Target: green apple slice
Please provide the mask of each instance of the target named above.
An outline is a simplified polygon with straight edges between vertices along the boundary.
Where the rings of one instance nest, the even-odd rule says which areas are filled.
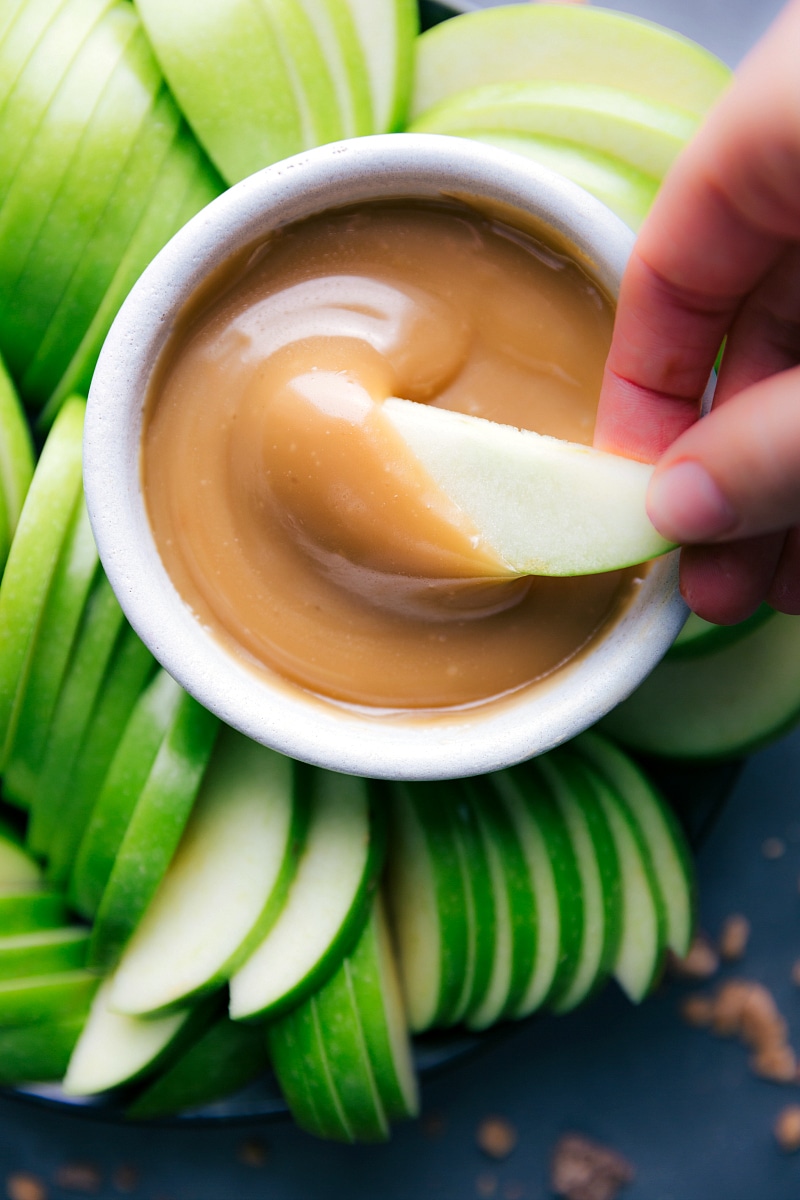
[[[416,1033],[435,1026],[451,1024],[463,1016],[463,993],[468,976],[470,935],[464,878],[453,826],[453,785],[435,783],[389,784],[391,800],[391,828],[388,863],[387,896],[397,946],[399,970],[411,1029]]]
[[[374,904],[370,919],[352,954],[345,962],[367,1051],[383,1108],[389,1120],[415,1117],[419,1110],[418,1084],[413,1062],[408,1026],[391,938],[382,900],[379,894]]]
[[[704,620],[694,613],[690,612],[685,624],[667,653],[670,660],[693,657],[697,653],[704,654],[724,647],[753,631],[760,624],[768,618],[773,610],[767,604],[762,604],[750,617],[734,625],[722,626]]]
[[[308,1132],[321,1137],[350,1143],[354,1140],[332,1082],[322,1043],[320,1026],[313,995],[282,1018],[267,1025],[269,1057],[283,1095],[296,1123]]]
[[[35,0],[29,4],[26,22],[30,22],[30,32],[36,40],[28,36],[6,40],[3,49],[3,79],[14,80],[0,111],[0,205],[17,173],[25,162],[31,142],[40,124],[91,33],[118,0],[68,0],[54,7],[48,0]]]
[[[99,570],[86,604],[71,657],[46,734],[46,738],[38,768],[33,756],[29,759],[31,816],[28,828],[28,843],[34,851],[49,858],[48,872],[51,879],[64,882],[66,864],[72,860],[80,835],[77,831],[78,822],[72,814],[86,812],[90,793],[83,787],[79,792],[71,786],[72,774],[108,663],[123,624],[122,611],[103,572]]]
[[[513,823],[503,804],[497,804],[495,796],[486,796],[472,783],[464,785],[470,798],[485,845],[494,889],[496,922],[495,951],[488,988],[478,1004],[466,1012],[466,1024],[473,1029],[487,1028],[515,1010],[525,993],[529,979],[530,965],[537,953],[538,923],[536,900],[524,854]]]
[[[127,725],[81,841],[72,875],[73,890],[80,911],[94,914],[100,902],[137,805],[163,746],[165,764],[169,763],[168,737],[182,710],[183,690],[166,672],[160,669],[141,695]]]
[[[641,173],[661,180],[677,156],[696,131],[700,121],[677,108],[650,101],[615,87],[546,81],[495,84],[461,93],[426,113],[410,126],[411,131],[455,135],[463,131],[514,132],[565,140],[615,158]]]
[[[346,0],[301,0],[301,5],[316,34],[332,81],[341,121],[341,136],[348,138],[377,132],[374,121],[366,54],[358,35],[351,10]]]
[[[424,33],[417,42],[415,76],[411,113],[413,118],[458,92],[495,83],[520,80],[570,80],[613,87],[622,82],[628,91],[657,102],[676,105],[700,117],[709,109],[730,81],[731,70],[702,47],[673,32],[641,18],[589,7],[547,4],[506,6],[458,16]]]
[[[25,502],[0,588],[0,759],[0,768],[4,768],[15,733],[20,704],[26,685],[42,611],[74,509],[81,495],[81,444],[85,402],[76,398],[65,405],[45,444]]]
[[[31,7],[26,0],[7,0],[0,12],[0,54],[5,47],[4,43],[9,35],[13,38],[17,32],[16,23],[22,14],[24,23],[25,8]],[[32,48],[39,35],[38,31],[27,38],[27,47]],[[0,71],[0,76],[5,84],[9,83],[5,73]],[[56,7],[62,0],[51,0],[51,8]],[[0,104],[4,97],[0,91]]]
[[[453,1021],[461,1020],[465,1013],[478,1006],[486,994],[492,980],[497,931],[497,922],[494,886],[487,851],[474,808],[462,793],[460,784],[456,784],[451,811],[453,841],[461,868],[468,934],[467,953],[461,995],[453,1011]]]
[[[393,398],[382,403],[383,414],[439,488],[461,509],[510,573],[566,576],[602,572],[645,561],[671,548],[650,523],[645,510],[645,496],[652,466],[583,446],[435,407]]]
[[[53,715],[89,590],[98,567],[99,560],[85,504],[80,496],[72,518],[42,611],[24,693],[21,699],[14,740],[9,750],[4,775],[4,791],[23,807],[31,807]]]
[[[208,0],[200,7],[188,0],[139,0],[138,8],[164,74],[193,131],[225,179],[232,184],[264,166],[323,141],[336,139],[342,132],[333,84],[313,29],[302,7],[287,0]]]
[[[133,1119],[144,1120],[170,1116],[226,1099],[266,1072],[268,1068],[267,1042],[264,1030],[258,1025],[248,1026],[223,1018],[217,1020],[171,1063],[160,1069],[158,1074],[126,1109],[126,1116]]]
[[[0,891],[0,936],[20,935],[45,930],[53,930],[64,926],[68,920],[64,898],[61,894],[43,890],[35,891],[30,888],[12,885],[8,890]]]
[[[144,1015],[173,1007],[223,984],[263,939],[281,910],[297,865],[307,816],[302,798],[296,796],[293,761],[230,730],[223,730],[180,844],[158,890],[133,935],[115,972],[111,1003],[118,1012]]]
[[[21,837],[4,821],[0,821],[0,891],[16,890],[27,886],[32,888],[41,886],[42,874],[39,865],[23,847]]]
[[[561,174],[591,193],[620,217],[633,230],[638,230],[651,206],[659,185],[659,181],[609,156],[564,140],[512,133],[463,130],[460,135],[500,149],[505,149],[531,159]]]
[[[107,879],[95,915],[89,962],[95,969],[106,970],[115,965],[152,899],[177,848],[209,760],[219,726],[218,719],[183,691],[164,732],[148,774],[130,808],[131,794],[124,785],[116,792],[120,803],[119,813],[112,812],[108,801],[101,806],[105,821],[105,838],[93,844],[99,851],[90,868],[95,881]],[[112,860],[104,862],[102,855],[115,844],[117,848]],[[94,827],[103,794],[93,812],[90,832]]]
[[[386,1141],[389,1134],[388,1122],[376,1083],[363,1032],[346,959],[327,983],[306,1002],[315,1006],[322,1046],[331,1080],[353,1141],[364,1142]]]
[[[567,831],[555,805],[538,777],[531,772],[504,771],[491,774],[487,779],[499,802],[504,805],[512,822],[527,864],[531,886],[534,892],[537,917],[537,940],[524,990],[517,1004],[507,1014],[517,1018],[526,1016],[542,1006],[551,993],[559,989],[566,974],[572,970],[580,949],[583,920],[580,879]]]
[[[78,969],[45,975],[37,975],[16,979],[0,981],[0,1026],[15,1026],[44,1021],[59,1020],[73,1014],[85,1011],[100,982],[96,975],[86,970]]]
[[[10,292],[1,309],[3,341],[13,347],[12,365],[21,378],[97,228],[122,177],[133,149],[150,115],[162,79],[132,6],[117,4],[93,32],[58,96],[53,100],[8,191],[0,218],[0,235],[15,246],[13,253],[4,250],[0,266],[0,279]]]
[[[39,1022],[5,1028],[0,1027],[0,1083],[7,1085],[61,1081],[67,1068],[73,1049],[85,1022],[85,1012],[80,1011],[70,1015]]]
[[[410,97],[415,48],[418,44],[419,16],[416,0],[345,0],[354,21],[366,60],[369,83],[371,90],[375,132],[391,132],[403,129]]]
[[[582,735],[569,745],[606,778],[637,823],[647,846],[652,865],[665,906],[667,927],[666,942],[676,955],[684,958],[690,947],[695,925],[696,889],[695,874],[691,854],[684,834],[673,811],[643,772],[626,753],[592,730]]]
[[[222,191],[224,185],[187,129],[182,126],[151,191],[147,207],[118,262],[103,299],[66,364],[59,344],[50,347],[51,354],[37,364],[35,380],[31,369],[30,386],[37,391],[52,386],[52,380],[60,376],[39,418],[40,427],[47,428],[67,397],[74,391],[87,391],[101,347],[119,308],[143,270],[174,233]]]
[[[548,1003],[556,1012],[566,1012],[577,1006],[610,974],[617,955],[622,924],[620,879],[616,848],[604,814],[581,774],[567,756],[556,751],[536,760],[536,768],[543,776],[566,824],[579,874],[583,911],[581,944],[569,974],[549,998]]]
[[[0,573],[5,564],[13,537],[34,471],[34,453],[29,427],[16,392],[2,360],[0,362]]]
[[[275,1017],[305,997],[331,975],[363,929],[368,915],[369,899],[382,864],[385,838],[382,814],[370,798],[365,780],[321,770],[311,772],[311,808],[305,842],[285,903],[270,931],[230,981],[230,1014],[233,1019],[249,1019],[264,1016]]]
[[[109,995],[113,985],[110,979],[104,981],[95,994],[87,1020],[75,1046],[61,1087],[67,1096],[88,1096],[103,1093],[133,1081],[154,1070],[179,1037],[186,1034],[187,1025],[195,1014],[195,1009],[189,1008],[158,1018],[145,1019],[118,1014],[109,1005]]]
[[[0,936],[0,980],[5,980],[51,974],[78,969],[85,966],[88,946],[89,930],[83,926],[66,926],[61,928],[22,934]]]
[[[664,660],[636,691],[603,720],[601,729],[630,747],[643,752],[685,759],[712,759],[742,755],[768,743],[795,724],[800,714],[800,677],[794,667],[800,650],[800,618],[777,613],[731,644],[685,660]]]
[[[608,781],[583,760],[579,760],[581,769],[605,815],[616,849],[619,867],[622,897],[622,920],[619,944],[613,967],[614,977],[634,1004],[640,1002],[653,986],[658,976],[666,943],[667,922],[665,905],[645,840],[636,821]]]

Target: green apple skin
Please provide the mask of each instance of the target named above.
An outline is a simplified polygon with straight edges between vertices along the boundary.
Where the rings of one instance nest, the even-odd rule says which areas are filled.
[[[129,942],[115,973],[112,1004],[120,1012],[143,1015],[161,1013],[223,985],[264,938],[283,907],[300,856],[308,817],[306,797],[297,787],[293,761],[230,730],[223,727],[180,845],[155,895]]]
[[[353,1136],[332,1083],[322,1045],[320,1028],[313,995],[276,1021],[270,1022],[266,1029],[269,1058],[285,1100],[296,1123],[303,1129],[316,1136],[344,1142],[353,1142]]]
[[[117,256],[118,247],[111,248],[113,275],[100,303],[91,319],[64,317],[70,327],[77,326],[77,336],[70,340],[71,356],[62,352],[60,338],[55,337],[51,346],[48,330],[47,344],[32,365],[27,383],[36,399],[53,389],[39,416],[39,427],[47,429],[66,398],[74,392],[87,393],[103,342],[116,314],[131,288],[154,256],[179,229],[224,189],[224,184],[183,123],[147,198],[146,206],[123,251]]]
[[[647,844],[636,821],[608,781],[583,759],[579,758],[580,767],[604,813],[616,848],[622,895],[622,920],[619,944],[613,967],[613,975],[631,1001],[638,1004],[653,987],[659,975],[667,942],[667,919],[666,908]]]
[[[0,572],[5,564],[24,501],[33,475],[34,465],[34,453],[29,427],[18,396],[4,364],[0,358]]]
[[[89,591],[98,568],[99,560],[85,504],[81,497],[74,512],[42,611],[24,693],[21,700],[14,740],[9,752],[4,775],[4,791],[23,807],[31,807],[56,705]]]
[[[458,16],[427,31],[418,39],[411,111],[412,120],[447,98],[467,89],[509,81],[564,80],[615,87],[622,81],[626,89],[652,101],[678,106],[697,116],[703,116],[730,82],[731,70],[700,46],[654,23],[621,13],[579,6],[545,4],[504,6]]]
[[[80,1011],[63,1017],[57,1016],[38,1022],[0,1028],[0,1083],[7,1086],[31,1083],[53,1082],[61,1080],[67,1068],[74,1046],[84,1025],[86,1012]]]
[[[469,969],[470,935],[464,877],[454,834],[452,789],[445,785],[424,783],[390,783],[390,830],[387,896],[397,943],[400,973],[411,1027],[415,1033],[460,1019],[465,978]]]
[[[89,598],[72,661],[58,700],[31,806],[28,840],[33,849],[47,858],[48,877],[62,885],[73,867],[75,856],[99,790],[138,697],[154,671],[154,661],[123,620],[121,610],[105,576],[101,573]]]
[[[330,74],[342,123],[342,136],[346,138],[371,134],[378,131],[374,117],[367,52],[362,44],[348,0],[300,0],[314,28]]]
[[[47,0],[45,4],[29,4],[24,19],[25,29],[17,22],[17,32],[26,36],[4,38],[2,79],[9,81],[9,89],[0,117],[0,199],[5,197],[19,169],[23,166],[39,126],[86,41],[117,0],[74,0],[70,3],[54,5]]]
[[[124,948],[151,901],[177,848],[210,758],[219,726],[218,719],[186,693],[182,693],[178,705],[128,819],[95,914],[89,960],[94,969],[106,971],[116,965]]]
[[[217,1020],[173,1062],[163,1068],[126,1109],[126,1117],[137,1120],[149,1120],[173,1115],[206,1106],[231,1095],[252,1082],[267,1071],[269,1064],[265,1032],[260,1026],[237,1023],[224,1017]]]
[[[0,588],[0,764],[4,769],[15,732],[21,698],[25,687],[42,611],[74,509],[81,495],[81,444],[85,403],[76,398],[66,404],[43,449],[23,508]]]
[[[404,128],[410,98],[414,58],[419,28],[419,14],[416,0],[346,0],[360,41],[366,65],[372,96],[373,132],[394,132]]]
[[[37,13],[32,21],[26,22],[27,10],[32,7],[26,0],[10,0],[4,5],[0,19],[0,56],[2,56],[9,38],[22,39],[22,44],[29,54],[38,39],[42,25]],[[0,106],[4,103],[16,79],[15,75],[2,73],[3,87],[0,91]],[[57,0],[51,0],[50,8],[57,4]],[[24,29],[27,23],[29,30]],[[23,26],[21,34],[19,26]]]
[[[181,710],[183,690],[165,671],[159,671],[139,698],[117,749],[80,844],[72,875],[73,889],[80,911],[95,915],[140,797],[157,760],[158,754]]]
[[[617,159],[636,171],[660,180],[699,126],[699,121],[679,108],[647,100],[616,87],[543,81],[496,84],[462,93],[437,106],[413,123],[410,131],[456,135],[464,131],[498,131],[567,140],[594,151]]]
[[[185,0],[139,0],[138,9],[164,74],[198,140],[228,183],[236,182],[260,168],[323,141],[334,140],[342,135],[334,88],[315,34],[298,45],[298,26],[309,32],[309,22],[301,7],[278,0],[263,6],[244,0],[226,3],[210,0],[201,9]]]
[[[74,1014],[85,1012],[100,982],[97,976],[86,970],[79,969],[65,972],[0,981],[0,1026],[16,1026],[43,1021],[60,1020]]]
[[[345,969],[348,975],[366,1048],[383,1108],[389,1120],[413,1117],[419,1113],[419,1090],[413,1061],[408,1025],[388,922],[382,897],[378,895],[369,921],[353,952],[345,961]]]
[[[762,604],[750,617],[734,625],[724,626],[711,623],[690,612],[685,624],[667,653],[668,661],[676,661],[682,658],[690,658],[697,654],[703,654],[721,649],[749,633],[770,616],[773,610],[767,604]]]
[[[687,760],[712,760],[745,755],[771,742],[795,725],[800,715],[800,679],[794,667],[800,648],[800,618],[777,613],[731,644],[685,660],[671,661],[666,658],[633,694],[600,722],[599,730],[636,751]]]
[[[67,926],[59,929],[16,935],[0,936],[0,981],[58,973],[83,968],[86,964],[89,930],[82,926]]]
[[[461,995],[453,1011],[453,1020],[462,1020],[465,1013],[474,1010],[484,999],[492,981],[498,925],[493,881],[486,847],[474,806],[468,802],[460,784],[455,784],[451,806],[452,834],[462,873],[468,929],[468,954]]]
[[[150,113],[162,79],[132,6],[118,2],[90,34],[45,113],[8,190],[0,215],[0,279],[5,293],[0,309],[0,336],[13,373],[22,378],[75,271],[124,174],[135,143]]]
[[[659,180],[638,171],[612,157],[566,141],[510,132],[491,132],[464,130],[460,135],[482,143],[519,154],[563,175],[592,194],[620,217],[632,230],[638,231],[651,206],[659,185]]]
[[[369,914],[369,906],[383,863],[386,841],[385,817],[381,805],[371,796],[365,780],[318,769],[308,770],[311,799],[310,817],[302,852],[284,904],[271,930],[230,980],[230,1016],[236,1020],[275,1018],[316,990],[332,975],[361,933]],[[317,913],[312,937],[308,921],[308,912]]]
[[[638,825],[647,848],[665,907],[666,919],[666,942],[676,955],[683,958],[690,948],[696,923],[696,875],[689,845],[675,814],[644,773],[623,750],[594,731],[589,731],[571,743],[571,749],[580,755],[613,786],[620,802],[624,804]]]
[[[0,892],[40,887],[42,883],[42,873],[38,864],[31,855],[27,853],[22,843],[21,835],[3,820],[0,820]]]
[[[67,921],[67,913],[64,898],[61,894],[42,890],[37,891],[27,887],[0,892],[0,936],[21,935],[43,930],[53,930],[64,926]]]

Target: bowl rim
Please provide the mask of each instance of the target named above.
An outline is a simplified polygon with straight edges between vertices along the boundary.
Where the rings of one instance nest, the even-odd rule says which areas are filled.
[[[426,134],[392,134],[358,138],[322,146],[268,167],[229,189],[192,219],[157,255],[126,299],[104,344],[90,389],[84,436],[84,481],[88,510],[103,566],[128,620],[159,662],[196,699],[246,735],[300,760],[351,774],[394,779],[435,779],[482,774],[549,750],[594,723],[634,690],[661,658],[681,628],[688,611],[678,592],[677,551],[651,565],[623,614],[591,648],[546,679],[504,698],[453,712],[391,713],[337,704],[237,659],[197,620],[175,588],[159,556],[147,518],[140,478],[140,443],[144,405],[153,372],[184,307],[210,272],[235,253],[271,230],[322,211],[370,199],[444,197],[522,210],[554,231],[615,299],[635,235],[599,201],[566,179],[522,157],[465,139]]]

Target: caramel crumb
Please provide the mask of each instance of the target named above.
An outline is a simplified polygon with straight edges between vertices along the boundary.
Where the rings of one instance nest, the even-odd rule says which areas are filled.
[[[620,1154],[579,1134],[566,1134],[560,1138],[554,1150],[551,1162],[551,1187],[555,1194],[570,1200],[615,1200],[622,1188],[633,1180],[635,1174],[633,1166]]]
[[[669,969],[672,974],[681,978],[706,979],[714,975],[719,967],[719,956],[708,938],[702,934],[698,934],[694,939],[686,956],[681,958],[671,953],[668,960]]]
[[[121,1193],[130,1193],[136,1190],[139,1184],[139,1171],[133,1166],[129,1164],[122,1164],[114,1170],[112,1178],[112,1185],[115,1190]]]
[[[794,1052],[790,1046],[786,1045],[769,1048],[758,1052],[751,1060],[751,1067],[754,1073],[760,1077],[778,1083],[791,1083],[795,1081],[797,1076],[797,1062]]]
[[[719,955],[725,961],[730,962],[737,961],[744,957],[750,936],[750,923],[746,917],[740,914],[733,914],[727,918],[723,926],[719,942]]]
[[[102,1177],[100,1171],[95,1165],[88,1163],[68,1163],[59,1167],[55,1173],[54,1180],[57,1186],[65,1190],[94,1194],[100,1191],[102,1186]]]
[[[485,1198],[489,1198],[495,1195],[497,1191],[497,1177],[490,1173],[484,1172],[479,1175],[476,1180],[476,1194],[480,1197]]]
[[[791,980],[796,986],[800,987],[800,958],[793,965],[791,972]]]
[[[760,983],[743,979],[734,979],[721,983],[713,995],[696,995],[687,998],[682,1007],[683,1017],[695,1027],[709,1027],[717,1036],[737,1038],[753,1052],[749,1065],[756,1075],[775,1082],[788,1083],[797,1080],[798,1066],[794,1051],[789,1043],[787,1024],[777,1007],[772,993]]]
[[[479,1148],[490,1157],[496,1159],[504,1159],[513,1151],[517,1143],[517,1132],[513,1125],[504,1118],[497,1116],[490,1116],[483,1120],[478,1129],[476,1138]]]
[[[241,1142],[237,1148],[237,1158],[240,1163],[253,1168],[260,1168],[266,1165],[268,1155],[267,1146],[261,1139],[252,1138]]]
[[[787,1153],[794,1153],[800,1150],[800,1105],[792,1104],[783,1108],[776,1119],[774,1127],[774,1134],[780,1148]]]
[[[694,1027],[701,1028],[710,1027],[713,1019],[714,1011],[714,1003],[711,998],[700,994],[694,994],[685,998],[681,1006],[681,1013],[686,1022]]]
[[[775,837],[766,838],[762,845],[762,853],[764,857],[771,860],[775,860],[781,858],[785,854],[786,848],[785,844],[782,839]]]
[[[6,1180],[6,1192],[9,1200],[47,1200],[48,1191],[43,1181],[34,1175],[23,1172],[16,1172],[8,1176]]]

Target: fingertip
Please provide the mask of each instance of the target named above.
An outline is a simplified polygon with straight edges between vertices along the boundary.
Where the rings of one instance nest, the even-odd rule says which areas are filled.
[[[655,471],[647,493],[647,510],[649,518],[659,532],[671,541],[678,543],[705,543],[732,532],[738,523],[738,516],[734,508],[710,473],[698,462],[693,460],[680,460]]]

